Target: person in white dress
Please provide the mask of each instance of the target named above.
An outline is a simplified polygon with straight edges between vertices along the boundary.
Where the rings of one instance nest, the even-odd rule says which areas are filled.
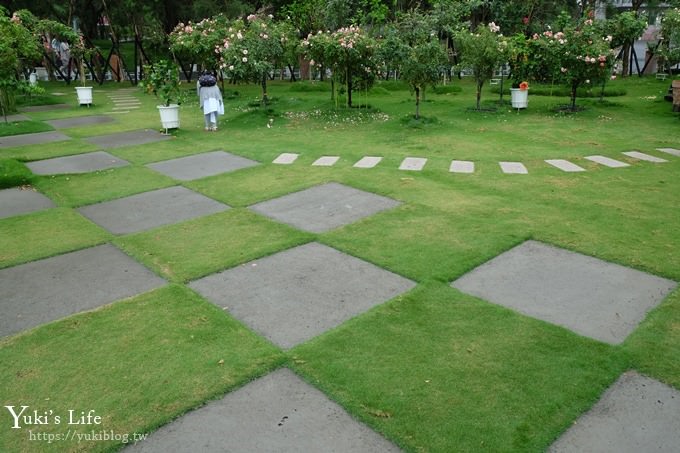
[[[216,77],[206,71],[199,78],[197,82],[197,92],[199,99],[199,103],[200,107],[203,111],[205,119],[205,131],[217,131],[218,115],[224,115],[224,105],[221,91],[217,85]]]

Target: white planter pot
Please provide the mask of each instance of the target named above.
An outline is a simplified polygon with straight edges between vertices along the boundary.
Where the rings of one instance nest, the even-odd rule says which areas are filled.
[[[171,104],[170,106],[163,106],[161,105],[157,106],[160,114],[162,127],[167,130],[168,129],[180,128],[179,113],[179,105],[175,104]]]
[[[92,87],[76,87],[78,98],[79,105],[91,105],[93,100]]]
[[[528,89],[522,90],[518,88],[511,88],[511,102],[512,108],[516,108],[519,109],[523,108],[527,108],[528,104]]]

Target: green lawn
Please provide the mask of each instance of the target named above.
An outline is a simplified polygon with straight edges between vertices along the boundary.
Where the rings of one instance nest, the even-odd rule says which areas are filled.
[[[672,293],[621,345],[611,346],[461,293],[448,284],[480,264],[531,238],[680,282],[680,158],[655,151],[662,146],[680,149],[680,119],[663,99],[668,82],[633,78],[609,84],[625,96],[578,99],[585,110],[572,115],[554,110],[568,98],[530,95],[529,110],[518,112],[497,103],[498,95],[485,88],[483,102],[497,112],[474,112],[474,87],[470,80],[454,81],[455,88],[427,92],[421,111],[425,120],[413,120],[414,99],[403,86],[390,82],[354,99],[371,108],[336,109],[324,84],[273,82],[268,93],[275,99],[268,108],[257,107],[258,87],[227,85],[226,111],[217,133],[205,133],[195,98],[182,106],[182,126],[169,141],[109,150],[132,165],[83,175],[33,176],[29,181],[58,205],[56,209],[0,220],[0,269],[109,241],[171,282],[164,288],[0,340],[0,401],[62,412],[93,409],[105,417],[105,427],[121,433],[146,432],[285,363],[351,413],[408,451],[543,451],[588,408],[623,371],[632,368],[680,389],[680,289]],[[281,351],[187,288],[185,282],[311,241],[318,241],[416,281],[415,289],[289,351]],[[400,200],[398,207],[319,235],[304,233],[249,211],[249,205],[331,181]],[[75,207],[178,184],[232,206],[229,211],[116,238],[75,212]],[[158,129],[157,99],[138,93],[142,108],[115,117],[117,122],[65,130],[72,140],[55,144],[0,149],[0,159],[33,160],[96,150],[82,139],[119,130]],[[147,169],[146,163],[221,149],[262,163],[256,167],[182,183]],[[104,94],[129,85],[111,83],[95,89],[95,106],[28,114],[34,121],[110,112],[113,105]],[[25,432],[0,429],[0,451],[35,451]],[[569,159],[588,171],[571,175],[545,164],[544,159]],[[630,163],[628,168],[608,169],[583,158],[595,153]],[[423,172],[398,171],[399,162],[406,156],[429,158]],[[120,448],[120,443],[54,445],[54,450],[106,450]],[[475,161],[475,174],[452,174],[447,170],[452,159]],[[620,153],[634,149],[669,160],[664,164],[636,161]],[[523,161],[529,175],[504,175],[498,161]],[[374,170],[351,167],[363,156],[383,156],[383,160]],[[312,162],[324,154],[341,156],[331,168],[311,167]],[[270,164],[282,151],[301,154],[293,165]],[[73,104],[72,88],[50,83],[47,91],[64,91]],[[12,422],[7,410],[1,412],[0,427]]]

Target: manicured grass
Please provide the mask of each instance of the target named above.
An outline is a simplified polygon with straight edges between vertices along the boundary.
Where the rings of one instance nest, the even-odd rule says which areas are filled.
[[[0,159],[0,189],[30,184],[32,178],[32,172],[22,163],[13,159]]]
[[[4,122],[4,119],[0,115],[0,137],[41,132],[54,130],[54,128],[43,122],[27,120],[29,121]]]
[[[60,206],[75,207],[123,197],[139,193],[170,186],[175,184],[174,180],[144,167],[122,167],[82,174],[51,176],[37,178],[35,184],[42,192],[48,195]]]
[[[111,305],[99,310],[65,319],[0,342],[0,394],[4,405],[30,406],[30,410],[47,411],[60,416],[63,423],[40,426],[39,431],[48,434],[67,433],[68,410],[74,410],[77,415],[92,410],[103,419],[101,425],[69,426],[82,433],[109,431],[119,434],[147,433],[178,415],[260,375],[282,363],[283,355],[273,346],[188,289],[178,286],[170,286]],[[38,431],[34,426],[19,430],[5,429],[13,423],[9,411],[3,410],[0,419],[3,428],[0,435],[0,450],[7,452],[62,451],[106,451],[123,444],[119,441],[61,442],[49,445],[45,442],[30,441],[28,430]]]
[[[127,252],[168,279],[179,282],[185,282],[297,245],[311,241],[313,236],[274,222],[244,209],[233,209],[228,211],[169,226],[116,239],[114,242]]]
[[[69,404],[79,409],[100,408],[116,430],[147,430],[285,360],[312,383],[408,451],[544,451],[625,369],[633,368],[680,389],[680,289],[654,309],[622,346],[609,346],[463,294],[447,285],[483,262],[530,238],[680,281],[680,177],[680,159],[654,150],[661,147],[680,148],[678,116],[663,99],[669,83],[634,78],[610,83],[612,89],[627,91],[626,96],[577,100],[585,110],[572,115],[555,111],[567,97],[530,96],[529,109],[517,113],[486,88],[482,99],[496,112],[471,112],[475,92],[470,80],[454,81],[453,88],[427,91],[420,122],[412,119],[415,101],[401,82],[387,82],[355,99],[371,109],[335,110],[327,84],[273,82],[269,90],[275,101],[265,109],[253,106],[258,86],[225,86],[239,94],[225,98],[227,114],[221,118],[219,133],[204,133],[200,112],[192,101],[182,106],[182,126],[169,141],[116,149],[112,153],[131,162],[131,167],[76,176],[36,177],[36,185],[62,206],[73,207],[162,187],[174,182],[143,167],[147,163],[220,149],[262,162],[256,167],[181,184],[234,207],[225,212],[112,240],[120,247],[176,285],[94,313],[62,321],[0,342],[0,363],[11,365],[0,373],[0,399],[37,404],[58,394],[59,410]],[[243,343],[219,327],[230,319],[181,285],[186,281],[315,239],[418,282],[416,289],[284,354],[249,333]],[[308,235],[250,212],[245,207],[332,180],[401,201],[403,205],[323,234]],[[8,266],[110,240],[111,236],[69,209],[61,208],[0,221],[0,266]],[[116,117],[116,123],[69,130],[70,142],[0,150],[0,157],[27,160],[94,151],[82,138],[116,131],[159,128],[155,98],[140,96],[142,108]],[[210,368],[216,351],[248,358],[230,368],[231,381]],[[195,316],[208,318],[201,342],[190,343],[183,329]],[[547,165],[543,159],[569,159],[588,171],[571,175]],[[583,158],[596,153],[630,163],[629,168],[608,169]],[[398,171],[399,163],[408,156],[429,158],[423,172]],[[503,175],[498,161],[523,161],[530,175]],[[448,173],[452,158],[476,162],[473,175]],[[104,94],[117,88],[110,83],[96,90],[94,113],[112,108]],[[634,149],[669,160],[661,164],[637,161],[620,153]],[[374,170],[351,167],[363,156],[383,156],[383,160]],[[323,155],[341,156],[332,168],[311,167],[311,162]],[[293,165],[271,164],[282,151],[301,154]],[[38,120],[84,113],[77,109],[30,115]],[[0,450],[15,443],[15,433],[0,430]],[[56,364],[48,370],[41,360],[52,353]],[[79,371],[95,384],[76,379]],[[178,355],[166,353],[177,345]]]
[[[579,413],[588,408],[627,366],[625,355],[615,348],[581,338],[567,331],[463,295],[441,284],[429,284],[347,323],[340,327],[292,350],[293,364],[311,383],[320,387],[364,421],[410,451],[542,451],[554,440],[555,434],[566,428]]]
[[[0,268],[18,264],[96,245],[107,241],[110,237],[109,233],[102,229],[72,210],[63,208],[56,208],[25,215],[0,219]]]

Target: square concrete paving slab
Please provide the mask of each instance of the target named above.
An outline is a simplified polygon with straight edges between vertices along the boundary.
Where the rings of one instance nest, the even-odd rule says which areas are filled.
[[[4,148],[39,144],[70,140],[71,138],[60,132],[49,131],[51,132],[45,132],[26,134],[16,135],[12,136],[0,137],[0,148]]]
[[[587,156],[583,158],[611,168],[619,168],[631,166],[627,163],[623,162],[603,156],[597,155]]]
[[[51,199],[32,189],[12,188],[8,189],[0,190],[0,219],[42,210],[51,208],[56,206]]]
[[[57,129],[91,125],[103,124],[115,121],[113,118],[108,116],[102,115],[95,115],[93,116],[87,116],[52,120],[44,121],[53,127]]]
[[[328,183],[271,200],[266,201],[250,206],[250,209],[266,216],[309,232],[320,233],[348,224],[381,211],[400,205],[401,203],[392,199],[336,183]]]
[[[104,151],[95,152],[49,159],[26,163],[26,165],[34,174],[45,175],[85,173],[112,168],[120,167],[130,165],[127,161],[118,158]]]
[[[585,336],[613,344],[619,344],[632,332],[643,319],[648,311],[657,305],[677,286],[676,282],[622,266],[534,241],[527,241],[480,266],[452,283],[453,287],[496,304],[508,307],[527,315],[565,327]]]
[[[202,195],[180,186],[176,186],[143,193],[123,198],[78,208],[79,212],[97,224],[115,234],[126,234],[145,230],[227,210],[230,207]]]
[[[546,163],[559,169],[565,172],[582,172],[587,170],[569,161],[561,159],[550,159],[545,161]]]
[[[299,154],[291,153],[282,153],[271,163],[285,165],[292,164],[299,156]]]
[[[146,166],[163,174],[181,181],[187,181],[229,172],[258,165],[258,162],[222,151],[214,151],[165,161],[148,164]]]
[[[338,161],[340,157],[338,156],[323,156],[315,160],[312,164],[312,166],[332,166]]]
[[[383,159],[382,157],[372,156],[365,156],[354,164],[353,166],[357,168],[372,168],[376,166]]]
[[[162,286],[167,282],[113,246],[107,244],[0,270],[0,286],[2,293],[0,300],[0,336],[9,335],[83,311],[91,309]]]
[[[502,172],[506,174],[528,174],[528,170],[522,163],[518,162],[499,162]]]
[[[474,162],[468,161],[453,160],[450,165],[449,171],[455,173],[464,173],[469,174],[474,172],[475,165]]]
[[[321,392],[305,382],[288,369],[279,369],[225,396],[189,413],[160,429],[144,441],[129,447],[126,451],[139,452],[198,451],[205,453],[215,452],[284,453],[318,452],[353,453],[400,452],[396,446],[346,413],[342,407],[331,401]]]
[[[628,152],[623,152],[624,155],[640,160],[656,163],[663,163],[668,162],[667,160],[654,156],[643,153],[636,151],[630,151]]]
[[[27,116],[22,114],[16,114],[12,115],[8,115],[7,117],[7,121],[10,122],[14,122],[27,121],[31,119]]]
[[[287,349],[316,336],[367,310],[411,289],[416,283],[371,264],[318,243],[310,243],[194,281],[188,285],[217,305],[228,309],[231,314],[279,346]]]
[[[171,139],[171,137],[162,134],[155,130],[139,130],[135,131],[131,131],[104,135],[86,138],[85,140],[102,148],[109,149],[127,146],[139,145],[149,143]]]
[[[406,157],[401,163],[398,170],[415,171],[421,171],[427,163],[427,158]]]
[[[680,446],[680,391],[632,371],[623,374],[603,395],[600,400],[551,446],[548,451],[552,453],[583,452],[637,453],[642,452],[676,453]]]
[[[657,150],[665,153],[670,154],[675,156],[680,157],[680,150],[672,148],[657,148]]]

